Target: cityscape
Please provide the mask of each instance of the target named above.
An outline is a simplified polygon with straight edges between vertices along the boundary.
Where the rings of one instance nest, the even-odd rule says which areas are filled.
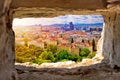
[[[61,51],[62,50],[66,50],[68,53],[77,55],[79,56],[81,47],[82,48],[87,48],[91,51],[89,52],[96,52],[97,50],[97,43],[101,36],[102,29],[103,27],[103,23],[95,23],[89,24],[91,23],[86,24],[76,23],[73,21],[67,21],[64,23],[57,23],[44,25],[40,24],[31,25],[21,26],[14,27],[14,30],[16,34],[15,37],[16,37],[15,42],[16,40],[16,44],[20,44],[24,45],[27,41],[27,46],[32,45],[34,45],[43,49],[44,50],[46,50],[46,46],[49,45],[55,45],[57,48],[57,52]]]

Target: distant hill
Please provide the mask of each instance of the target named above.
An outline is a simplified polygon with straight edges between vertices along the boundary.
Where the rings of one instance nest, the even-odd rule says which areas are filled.
[[[48,25],[44,25],[38,24],[40,25],[33,25],[21,26],[13,26],[16,27],[33,27],[37,26],[35,27],[40,26],[50,26],[48,27],[52,26],[50,27],[54,26],[56,27],[59,26],[69,26],[69,24],[56,24]],[[97,23],[93,24],[74,24],[75,28],[77,25],[78,27],[83,26],[101,26],[102,28],[103,24],[104,23]]]
[[[94,24],[74,24],[74,26],[103,26],[103,23],[96,23]],[[52,26],[69,26],[69,24],[51,24],[53,25],[49,25]]]

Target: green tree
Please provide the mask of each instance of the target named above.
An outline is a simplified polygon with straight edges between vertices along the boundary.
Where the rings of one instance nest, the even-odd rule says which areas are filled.
[[[33,57],[30,50],[29,49],[29,48],[24,45],[21,45],[17,44],[16,47],[16,61],[19,62],[30,62],[32,57]]]
[[[36,45],[29,45],[29,49],[30,49],[32,53],[33,51],[33,53],[36,57],[37,58],[38,58],[40,54],[44,51],[43,48],[35,46]]]
[[[93,38],[92,43],[92,51],[96,51],[96,49],[95,40]]]
[[[79,53],[81,52],[81,48],[79,46]],[[79,54],[79,55],[80,55],[81,54]]]
[[[88,58],[93,58],[96,54],[96,52],[93,52],[86,57]]]
[[[70,54],[72,55],[69,55],[69,60],[76,61],[78,60],[78,56],[74,54]]]
[[[80,56],[78,56],[77,62],[81,62],[82,61],[82,57]]]
[[[57,54],[57,58],[58,60],[69,59],[69,55],[67,51],[68,50],[62,50],[58,53]]]
[[[43,52],[43,49],[34,45],[31,45],[28,47],[24,45],[16,44],[16,61],[19,62],[30,62],[34,59],[37,59],[39,55]]]
[[[81,57],[86,57],[87,55],[85,51],[81,51],[80,54]]]
[[[50,52],[44,51],[44,53],[43,51],[39,57],[39,59],[45,60],[49,60],[54,61],[55,60],[54,55],[53,53],[49,51]]]
[[[90,50],[86,48],[83,48],[80,53],[81,58],[82,57],[86,57],[90,54]]]
[[[57,51],[57,47],[58,46],[54,45],[51,44],[47,46],[46,50],[49,51],[50,51],[55,54]]]
[[[74,39],[72,38],[70,38],[70,43],[74,43]]]
[[[83,48],[82,51],[85,51],[88,55],[90,52],[91,51],[87,48]]]

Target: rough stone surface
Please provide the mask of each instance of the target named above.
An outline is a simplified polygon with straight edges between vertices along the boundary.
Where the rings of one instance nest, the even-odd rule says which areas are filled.
[[[120,76],[120,70],[118,69],[113,69],[108,66],[108,65],[101,63],[100,64],[96,64],[87,66],[80,66],[72,68],[71,69],[62,67],[60,68],[39,68],[29,67],[17,65],[16,68],[18,72],[19,76],[18,76],[20,80],[119,80]]]
[[[0,12],[1,12],[0,17],[0,80],[15,80],[17,79],[16,75],[17,77],[14,65],[15,60],[14,51],[14,32],[12,31],[12,27],[11,22],[9,16],[9,7],[11,0],[0,0],[0,4],[1,4],[2,1],[3,6],[0,5],[0,8],[1,9]]]
[[[84,59],[83,58],[82,62],[77,62],[71,61],[63,62],[49,63],[42,63],[41,65],[35,64],[30,64],[30,62],[22,63],[15,63],[15,65],[16,65],[19,66],[17,65],[22,66],[30,67],[39,68],[37,69],[42,68],[68,68],[69,69],[78,67],[83,66],[88,66],[96,64],[101,63],[102,59],[93,59],[95,58],[91,59],[86,59],[88,58]]]
[[[104,61],[110,64],[111,67],[114,68],[116,66],[120,67],[120,51],[119,53],[120,47],[120,42],[119,44],[120,38],[120,31],[119,33],[120,27],[120,19],[119,21],[120,17],[120,10],[119,10],[120,8],[117,8],[115,7],[108,12],[110,13],[106,13],[104,16],[105,22],[105,24],[102,37],[101,36],[102,41],[101,39],[101,44],[98,46],[103,45],[101,48],[102,48],[102,52],[100,53],[102,53],[104,57]],[[100,50],[98,47],[98,51]],[[117,9],[116,10],[114,9],[116,8]]]
[[[42,17],[56,17],[57,16],[70,14],[77,15],[88,15],[92,14],[90,15],[96,14],[97,15],[104,14],[104,12],[108,11],[104,9],[102,10],[88,10],[74,9],[70,9],[56,8],[18,8],[13,10],[14,12],[13,16],[14,18],[18,18],[33,17],[37,17],[35,18]]]
[[[110,63],[112,67],[115,67],[117,65],[119,68],[120,66],[120,50],[119,52],[120,48],[120,19],[119,21],[120,17],[120,13],[117,13],[115,17],[115,21],[114,19],[115,22],[113,24],[113,34],[112,47],[113,52],[111,52],[110,57]]]
[[[98,56],[93,60],[97,60],[100,55],[103,55],[104,57],[104,61],[110,64],[111,67],[114,68],[117,66],[120,67],[120,25],[120,0],[78,0],[0,0],[0,80],[17,80],[17,77],[14,64],[15,60],[14,41],[14,37],[15,39],[14,33],[12,29],[12,17],[13,19],[12,12],[12,8],[27,7],[29,8],[34,7],[41,7],[56,8],[56,10],[59,9],[59,12],[57,13],[63,14],[61,15],[72,13],[70,14],[80,14],[79,12],[84,9],[87,10],[92,10],[92,13],[97,11],[97,9],[103,9],[108,8],[107,11],[104,12],[104,10],[101,12],[102,11],[96,12],[103,15],[105,20],[105,24],[102,37],[101,38],[99,41],[98,46]],[[111,74],[111,71],[105,75],[100,73],[101,67],[97,70],[94,70],[94,68],[90,69],[87,69],[90,67],[85,67],[87,68],[86,70],[81,72],[80,70],[81,68],[76,72],[72,74],[72,70],[70,73],[69,70],[65,70],[65,74],[64,71],[59,73],[60,72],[55,73],[58,74],[57,73],[63,76],[66,74],[68,75],[78,74],[79,75],[84,75],[89,73],[90,72],[98,72],[97,78],[95,73],[91,74],[91,75],[96,77],[87,78],[88,79],[83,78],[83,80],[97,80],[101,78],[102,77],[104,77],[104,80],[119,80],[119,71],[118,73],[114,73],[114,70]],[[46,75],[42,76],[40,76],[41,72],[40,73],[38,72],[32,73],[28,71],[26,71],[25,74],[21,74],[19,78],[23,78],[19,80],[28,80],[33,80],[33,78],[35,78],[34,80],[39,80],[41,77],[45,79],[43,80],[49,80],[50,78],[45,77]],[[53,74],[51,78],[51,80],[61,80],[61,77],[62,76],[56,75],[59,77],[53,77]],[[52,13],[50,14],[49,13],[50,11],[46,11],[40,14],[40,15],[44,16],[45,12],[48,15],[51,15],[54,10],[50,12]],[[67,76],[64,78],[62,78],[64,80],[68,80],[72,79],[73,76]],[[77,13],[73,10],[75,9],[82,9]],[[86,64],[86,62],[92,62],[92,60],[84,60],[85,63],[82,64]],[[105,79],[107,75],[112,76],[113,77],[107,77],[107,79]],[[73,80],[77,80],[82,77],[79,77],[78,75],[78,78]],[[29,12],[29,15],[33,15],[33,13]],[[64,11],[60,9],[58,8],[64,8]],[[67,9],[67,13],[63,12]],[[87,15],[89,13],[91,14],[91,12],[88,12],[87,11]],[[11,1],[12,1],[12,5],[10,6]],[[34,76],[39,75],[37,78]],[[54,72],[49,71],[51,72],[49,73],[54,73]],[[85,75],[87,76],[86,77],[90,76],[90,75]],[[39,13],[36,12],[38,16]],[[66,79],[66,77],[69,77],[69,78]],[[52,75],[50,74],[46,74],[48,75]],[[73,77],[75,78],[76,76],[76,75]],[[54,12],[53,16],[55,14]],[[86,12],[82,12],[85,13],[86,13]],[[42,70],[45,71],[47,70]],[[108,5],[107,3],[108,1]]]
[[[80,9],[101,9],[106,8],[106,0],[89,0],[91,1],[85,0],[13,0],[12,7],[11,5],[12,8],[25,7],[30,7],[28,8],[35,7],[50,7],[52,8],[57,7],[62,8],[77,9],[75,8]]]
[[[96,59],[103,59],[104,58],[103,53],[103,44],[104,34],[105,28],[105,24],[104,22],[103,29],[103,30],[101,34],[101,38],[99,40],[97,44],[97,53],[95,57],[93,58]]]

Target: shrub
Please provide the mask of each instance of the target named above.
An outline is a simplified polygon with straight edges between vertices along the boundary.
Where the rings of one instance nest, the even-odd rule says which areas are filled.
[[[77,62],[81,62],[82,61],[82,57],[80,56],[78,56]]]
[[[29,62],[30,60],[28,58],[20,57],[17,56],[16,59],[16,61],[20,63]]]
[[[64,60],[60,60],[60,62],[65,62],[70,60],[67,59],[62,59]]]
[[[39,64],[39,65],[43,63],[50,63],[52,61],[50,60],[46,60],[38,59],[34,59],[30,62],[34,63]]]
[[[45,51],[44,52],[43,51],[39,57],[39,59],[46,60],[48,60],[55,61],[54,54],[53,53],[49,51],[50,52]]]
[[[32,59],[37,58],[38,58],[38,57],[43,51],[43,49],[34,45],[30,45],[29,47],[24,45],[18,44],[16,44],[16,62],[21,62],[19,63],[24,62],[31,62]]]
[[[95,55],[95,53],[90,54],[90,50],[86,48],[80,49],[80,55],[78,56],[74,54],[69,54],[67,50],[62,50],[58,52],[57,51],[57,47],[54,45],[47,45],[45,49],[47,51],[44,51],[44,49],[36,46],[35,45],[31,45],[27,46],[18,44],[16,46],[16,62],[24,63],[25,62],[29,62],[39,64],[41,64],[45,62],[51,62],[64,61],[62,62],[70,60],[77,62],[83,61],[82,60],[82,59],[87,57],[88,58],[93,58]]]
[[[85,51],[81,51],[80,53],[80,57],[81,55],[82,57],[86,56],[86,52]]]
[[[90,51],[89,49],[85,48],[83,48],[80,53],[80,56],[83,57],[87,57],[89,55]]]
[[[74,54],[70,55],[69,56],[69,60],[76,61],[78,60],[78,56]]]
[[[29,45],[29,50],[31,51],[31,55],[32,54],[38,58],[41,53],[43,52],[43,48],[35,46],[36,45]]]
[[[82,51],[85,51],[88,55],[90,52],[91,51],[87,48],[83,48]]]
[[[86,57],[88,58],[92,58],[97,54],[94,52],[90,54]]]
[[[51,53],[56,53],[57,51],[57,46],[55,45],[50,44],[49,46],[48,44],[46,50],[49,51],[53,52]]]
[[[69,55],[67,51],[66,50],[62,50],[58,53],[57,54],[57,58],[58,60],[69,59]]]

